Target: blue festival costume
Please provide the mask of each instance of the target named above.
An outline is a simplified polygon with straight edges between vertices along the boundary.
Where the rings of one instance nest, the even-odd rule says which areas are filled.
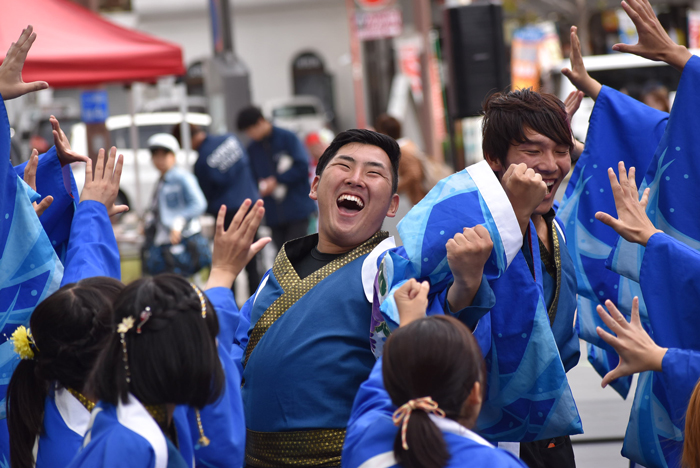
[[[32,202],[41,199],[40,195],[29,187],[17,174],[10,162],[10,127],[4,102],[0,96],[0,152],[5,162],[0,165],[0,315],[0,399],[0,420],[6,417],[6,389],[13,371],[18,361],[12,343],[7,340],[19,325],[27,325],[31,313],[39,302],[58,289],[63,273],[63,267],[42,224],[33,209]],[[0,463],[8,463],[9,443],[6,424],[0,424],[0,458]],[[43,173],[38,173],[37,178],[41,183],[42,195],[53,195],[56,200],[65,189],[62,179],[59,187],[43,183]],[[67,222],[70,226],[70,215]]]
[[[632,98],[604,85],[597,98],[590,119],[584,151],[573,170],[564,199],[557,214],[563,223],[568,241],[567,245],[575,266],[578,288],[578,312],[581,338],[588,342],[588,359],[601,376],[617,366],[618,357],[614,350],[598,336],[595,330],[598,325],[608,330],[595,311],[596,306],[610,298],[625,314],[629,315],[632,297],[639,296],[639,286],[625,281],[620,275],[606,268],[606,260],[619,237],[611,228],[595,220],[595,212],[615,213],[615,205],[607,172],[608,167],[617,168],[617,161],[624,161],[626,168],[636,167],[636,185],[641,186],[647,168],[662,137],[670,115],[651,108]],[[631,381],[630,377],[614,381],[611,386],[625,398],[629,390]],[[646,314],[644,303],[640,301],[641,313]]]
[[[647,214],[656,227],[695,250],[700,249],[700,222],[696,215],[688,215],[689,201],[697,198],[695,178],[700,175],[695,138],[700,98],[695,92],[700,82],[700,58],[693,56],[685,65],[672,111],[665,127],[663,115],[632,100],[627,106],[636,108],[632,119],[620,120],[619,109],[612,107],[600,109],[599,117],[603,122],[610,121],[619,123],[616,128],[629,130],[611,134],[601,130],[588,133],[595,139],[605,137],[607,146],[622,145],[627,155],[642,155],[644,160],[630,162],[639,168],[638,175],[645,173],[643,180],[637,180],[641,193],[647,186],[650,190]],[[664,346],[699,350],[700,342],[695,329],[675,318],[666,323],[668,305],[652,305],[639,282],[644,274],[656,274],[660,284],[674,285],[665,290],[657,290],[675,302],[687,296],[674,294],[678,283],[667,283],[668,279],[692,273],[692,269],[684,269],[689,257],[665,263],[657,257],[654,264],[645,260],[645,248],[623,241],[607,227],[609,239],[598,243],[601,234],[584,238],[572,244],[572,256],[577,259],[595,256],[599,266],[604,263],[617,274],[608,284],[613,290],[602,288],[597,293],[602,299],[611,298],[623,313],[629,314],[632,298],[637,294],[640,298],[640,314],[653,339]],[[623,455],[649,468],[673,466],[677,462],[682,441],[682,428],[671,415],[670,402],[674,389],[666,387],[656,374],[649,372],[640,375],[623,448]],[[580,179],[563,205],[568,205],[567,229],[576,225],[578,233],[584,232],[581,228],[594,211],[601,210],[613,213],[614,203],[611,195],[595,205],[580,205],[589,184],[594,183],[604,192],[609,190],[608,175],[603,169],[618,159],[611,160],[604,144],[591,158],[606,159],[597,172],[587,173],[587,179]],[[594,308],[596,303],[590,300],[587,307],[579,307],[582,323],[589,316],[589,326],[582,328],[583,338],[596,342],[594,328],[598,321]],[[647,160],[649,147],[663,128],[663,135],[651,159]],[[587,275],[588,279],[597,278],[600,267]],[[627,101],[616,94],[610,93],[617,101]],[[651,247],[663,238],[650,240]],[[599,340],[596,344],[602,348],[607,346]],[[601,365],[600,373],[607,371]]]
[[[342,457],[342,468],[381,468],[398,467],[393,452],[394,442],[398,429],[392,421],[392,414],[396,409],[384,387],[382,376],[382,361],[378,360],[369,377],[361,386],[356,396],[348,426]],[[508,452],[494,447],[478,435],[454,421],[430,415],[431,419],[441,431],[451,457],[447,468],[469,467],[522,468],[527,466]]]
[[[283,466],[290,464],[329,466],[339,465],[345,430],[357,389],[369,374],[375,362],[368,335],[372,310],[373,286],[377,270],[377,260],[380,254],[395,246],[393,239],[381,230],[358,247],[336,258],[301,280],[291,262],[311,252],[318,242],[317,234],[286,243],[277,255],[273,267],[264,277],[256,293],[242,308],[240,323],[236,333],[244,383],[242,390],[246,419],[246,465]]]
[[[488,229],[494,244],[493,251],[485,266],[485,275],[496,298],[495,306],[479,321],[474,334],[484,354],[488,373],[487,392],[477,425],[478,432],[491,441],[526,442],[579,433],[583,430],[565,372],[576,364],[579,355],[575,315],[575,284],[571,262],[564,248],[558,249],[565,240],[552,220],[553,247],[559,252],[556,279],[543,285],[543,277],[548,275],[542,262],[537,234],[532,221],[523,243],[523,237],[511,206],[499,182],[486,161],[472,166],[439,182],[424,199],[410,211],[398,226],[410,262],[393,254],[385,257],[380,273],[381,281],[388,284],[389,293],[382,298],[381,310],[390,329],[398,324],[398,313],[392,294],[409,278],[428,279],[431,284],[431,292],[446,290],[453,280],[446,258],[445,242],[464,228],[482,224]]]

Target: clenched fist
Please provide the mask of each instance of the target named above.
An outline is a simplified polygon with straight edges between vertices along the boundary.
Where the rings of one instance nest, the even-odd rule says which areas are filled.
[[[449,291],[447,297],[451,310],[455,312],[464,308],[470,306],[480,286],[483,273],[484,266],[490,255],[493,248],[493,243],[487,229],[480,224],[472,228],[464,228],[463,233],[458,233],[446,243],[447,257],[448,264],[454,277],[454,282]]]
[[[547,186],[543,180],[541,175],[537,173],[532,169],[528,168],[525,163],[510,165],[502,177],[501,183],[510,201],[523,234],[525,233],[531,217],[535,210],[542,202],[547,195],[548,191]]]

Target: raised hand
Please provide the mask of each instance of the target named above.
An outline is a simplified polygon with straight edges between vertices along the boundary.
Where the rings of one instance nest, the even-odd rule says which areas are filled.
[[[227,230],[224,229],[224,221],[226,213],[226,206],[222,205],[217,216],[211,272],[205,289],[216,287],[225,287],[230,289],[239,273],[251,259],[271,241],[271,237],[265,237],[253,242],[258,228],[265,212],[262,200],[258,200],[251,208],[251,199],[246,199],[236,213]]]
[[[645,246],[652,235],[662,231],[656,228],[648,217],[645,211],[648,202],[649,192],[648,187],[644,192],[641,199],[638,199],[638,191],[635,179],[635,167],[630,168],[629,175],[625,168],[624,162],[620,161],[618,165],[619,173],[619,183],[612,168],[607,169],[618,215],[618,219],[604,212],[597,212],[594,217],[612,228],[625,240]]]
[[[38,150],[33,149],[30,157],[24,172],[24,180],[32,189],[36,191],[36,176],[38,164]],[[41,216],[46,209],[53,203],[53,197],[49,195],[39,202],[33,202],[34,209],[37,216]]]
[[[416,280],[411,278],[397,290],[394,296],[399,313],[400,327],[403,327],[416,320],[426,316],[426,311],[428,303],[428,294],[430,286],[428,282],[424,281],[420,283]]]
[[[472,228],[464,228],[463,233],[458,233],[446,243],[447,257],[448,264],[454,277],[454,282],[448,291],[447,300],[452,311],[456,312],[471,305],[481,283],[484,266],[493,248],[493,244],[488,231],[484,226],[478,225]]]
[[[613,45],[613,50],[635,54],[653,60],[666,62],[681,72],[692,55],[685,47],[677,44],[673,41],[662,27],[651,6],[647,0],[627,0],[622,2],[622,7],[633,22],[637,30],[638,36],[638,43],[633,45],[624,44],[620,43]]]
[[[597,327],[596,331],[601,338],[615,349],[620,359],[617,367],[605,375],[601,384],[603,388],[612,381],[618,378],[649,370],[662,371],[662,361],[667,349],[658,347],[642,326],[639,315],[639,306],[638,297],[633,298],[631,319],[629,323],[609,299],[605,304],[610,314],[608,314],[601,305],[597,305],[597,311],[602,320],[615,335],[606,332],[601,327]]]
[[[36,38],[36,36],[31,25],[23,30],[17,42],[11,44],[0,67],[0,94],[4,100],[8,100],[13,99],[28,93],[48,88],[48,83],[41,81],[25,83],[22,78],[22,71],[28,52]]]
[[[85,183],[80,198],[80,202],[87,200],[92,200],[100,202],[106,206],[110,217],[114,215],[128,211],[129,207],[125,205],[115,205],[114,203],[118,195],[123,163],[123,156],[116,157],[116,147],[112,147],[109,152],[106,167],[104,163],[104,149],[99,150],[96,166],[93,173],[92,162],[87,162],[85,172]]]
[[[602,86],[599,82],[590,77],[583,62],[580,42],[577,33],[577,26],[572,26],[570,32],[571,51],[570,56],[571,69],[565,68],[561,69],[562,74],[566,76],[577,89],[583,92],[594,100],[596,100]]]
[[[51,124],[55,147],[58,158],[62,167],[73,162],[83,162],[91,164],[91,160],[87,156],[81,155],[72,150],[71,147],[70,142],[61,128],[59,122],[55,116],[51,115],[49,120]]]
[[[540,174],[536,173],[524,163],[518,164],[511,164],[502,177],[501,183],[510,201],[523,234],[524,234],[529,224],[529,221],[536,208],[542,203],[548,192],[547,187]]]

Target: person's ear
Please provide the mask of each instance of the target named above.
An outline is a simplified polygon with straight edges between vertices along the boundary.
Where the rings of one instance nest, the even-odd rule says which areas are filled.
[[[391,218],[395,217],[399,206],[399,195],[397,194],[393,194],[392,196],[390,205],[388,210],[386,216]]]
[[[494,158],[490,155],[488,154],[484,154],[484,158],[494,172],[501,172],[505,171],[505,169],[498,158]]]
[[[471,406],[476,406],[481,407],[483,399],[482,391],[480,382],[476,381],[467,399],[467,403]]]
[[[317,201],[318,199],[317,193],[319,181],[320,181],[320,176],[316,175],[313,180],[311,184],[311,188],[310,190],[309,197],[313,200]]]

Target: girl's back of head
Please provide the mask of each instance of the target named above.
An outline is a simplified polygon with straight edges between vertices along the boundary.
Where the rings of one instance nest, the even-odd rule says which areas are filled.
[[[115,405],[126,400],[131,392],[143,405],[172,404],[183,404],[198,408],[216,400],[223,389],[224,375],[218,355],[215,340],[218,333],[218,320],[213,307],[206,297],[183,278],[177,275],[164,274],[138,280],[126,287],[114,304],[114,330],[91,375],[89,388],[98,399]]]
[[[694,390],[691,396],[686,414],[686,418],[683,450],[682,465],[685,468],[695,468],[700,467],[700,380],[696,385]]]
[[[464,422],[474,420],[481,406],[465,404],[478,382],[477,391],[482,388],[485,372],[481,353],[477,343],[466,326],[454,318],[447,316],[432,316],[418,320],[393,332],[385,344],[383,358],[383,378],[385,387],[395,405],[401,407],[412,401],[430,397],[449,419]],[[450,456],[440,430],[430,419],[427,412],[418,409],[412,412],[405,436],[407,451],[404,446],[400,429],[397,433],[394,450],[397,461],[407,468],[438,468],[446,465]]]
[[[88,376],[112,329],[112,301],[124,286],[121,282],[108,277],[98,277],[66,285],[40,303],[31,315],[29,333],[24,333],[22,326],[13,336],[15,346],[23,350],[22,359],[13,373],[8,389],[7,409],[9,430],[12,443],[10,449],[12,467],[32,467],[34,463],[32,450],[36,436],[42,432],[45,400],[54,382],[77,392],[82,392]]]

